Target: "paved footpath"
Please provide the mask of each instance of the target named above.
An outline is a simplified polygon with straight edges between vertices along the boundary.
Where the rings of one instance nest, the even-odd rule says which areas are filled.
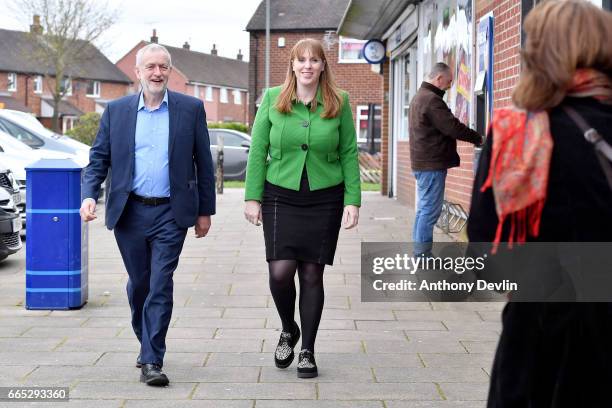
[[[228,189],[218,200],[218,214],[213,219],[213,227],[208,237],[197,241],[190,230],[175,277],[174,310],[168,335],[165,367],[172,384],[162,390],[139,383],[139,370],[133,366],[139,347],[131,329],[125,288],[126,276],[112,233],[103,228],[101,213],[90,229],[90,252],[89,302],[79,311],[29,311],[24,308],[25,251],[0,263],[0,386],[70,386],[70,403],[25,404],[0,402],[1,407],[39,406],[44,407],[141,407],[306,408],[310,407],[341,408],[411,408],[484,407],[493,353],[499,336],[501,303],[360,303],[360,241],[408,241],[413,214],[409,209],[377,193],[365,193],[359,228],[341,233],[334,266],[325,270],[325,308],[316,346],[320,376],[310,380],[297,379],[295,362],[286,370],[275,369],[272,355],[280,333],[280,324],[269,292],[262,231],[243,220],[242,189]],[[449,239],[437,233],[436,240]]]

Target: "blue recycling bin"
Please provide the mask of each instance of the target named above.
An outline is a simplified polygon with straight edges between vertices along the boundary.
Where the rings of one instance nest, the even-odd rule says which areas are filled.
[[[26,167],[26,224],[27,228],[26,247],[26,309],[66,309],[79,308],[86,303],[88,296],[88,225],[80,220],[79,210],[81,201],[81,166],[69,159],[42,159]]]

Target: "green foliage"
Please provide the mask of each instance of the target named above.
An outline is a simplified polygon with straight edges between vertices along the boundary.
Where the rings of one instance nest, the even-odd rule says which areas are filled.
[[[66,132],[66,135],[70,136],[77,140],[90,146],[92,145],[97,133],[99,125],[100,119],[100,114],[93,112],[84,114],[80,117],[77,123],[73,128]]]
[[[236,122],[212,122],[208,123],[208,128],[214,129],[212,128],[229,129],[236,130],[245,133],[249,134],[249,130],[248,126],[242,123]]]

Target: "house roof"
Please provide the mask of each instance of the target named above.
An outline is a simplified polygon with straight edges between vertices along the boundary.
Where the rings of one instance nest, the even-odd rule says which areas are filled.
[[[59,104],[59,116],[82,116],[84,113],[69,102],[62,99]],[[49,98],[41,98],[46,103],[52,108],[54,105],[53,99]]]
[[[0,108],[16,110],[29,113],[33,112],[31,108],[27,107],[21,102],[12,97],[8,96],[0,95]]]
[[[270,29],[276,31],[315,31],[336,30],[338,27],[345,13],[350,0],[270,0]],[[246,31],[254,31],[265,30],[266,15],[265,10],[265,0],[259,4],[259,5],[246,27]]]
[[[243,89],[248,89],[248,62],[230,58],[222,57],[204,53],[186,49],[164,45],[171,54],[173,66],[186,76],[189,82],[195,82],[210,85],[224,86]]]
[[[0,29],[0,71],[8,72],[55,75],[54,69],[43,65],[32,57],[43,44],[28,32]],[[88,56],[79,66],[67,67],[66,74],[74,78],[90,79],[110,82],[129,83],[133,82],[94,46],[89,43],[85,45],[84,53]]]

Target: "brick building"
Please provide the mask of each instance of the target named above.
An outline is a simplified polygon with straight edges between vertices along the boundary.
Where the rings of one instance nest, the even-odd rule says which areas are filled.
[[[190,45],[186,42],[181,48],[164,45],[172,56],[173,70],[169,79],[168,86],[171,90],[194,96],[200,99],[204,102],[208,122],[233,122],[248,123],[248,63],[242,60],[243,56],[239,50],[236,59],[227,58],[218,56],[214,44],[210,54],[190,50]],[[134,82],[131,92],[139,92],[139,86],[134,70],[137,51],[148,44],[159,42],[155,29],[149,43],[143,40],[137,44],[124,56],[116,63],[117,67]]]
[[[283,83],[289,66],[289,57],[291,49],[299,40],[308,37],[318,39],[323,42],[329,65],[340,88],[348,92],[355,120],[359,143],[367,143],[368,105],[372,104],[380,106],[383,98],[382,85],[382,76],[372,70],[361,54],[364,41],[338,36],[336,32],[349,0],[271,0],[270,25],[270,86],[276,86]],[[252,121],[265,87],[265,1],[262,1],[249,22],[246,29],[250,34],[249,88],[251,116]]]
[[[41,65],[32,57],[41,45],[33,34],[43,32],[36,17],[30,33],[0,29],[0,106],[35,114],[44,125],[51,128],[54,106],[50,90],[55,84],[54,72]],[[62,132],[71,128],[75,120],[84,113],[104,110],[107,101],[126,95],[131,81],[94,46],[88,43],[84,52],[88,56],[87,60],[77,66],[67,66],[64,83],[68,91],[59,105]]]
[[[484,134],[494,109],[511,105],[511,95],[520,73],[521,30],[524,19],[538,0],[434,0],[397,2],[393,0],[374,2],[363,0],[352,0],[339,27],[339,34],[362,39],[382,39],[386,45],[387,58],[383,65],[383,90],[385,98],[382,108],[382,136],[381,148],[383,164],[382,193],[416,207],[416,187],[410,164],[408,124],[407,114],[412,97],[434,62],[444,61],[453,69],[456,79],[446,98],[451,110],[465,123]],[[468,213],[475,165],[480,150],[465,142],[458,142],[458,150],[461,160],[461,166],[449,170],[446,185],[445,200],[460,205]],[[595,4],[610,11],[612,1],[608,0],[590,0]]]

